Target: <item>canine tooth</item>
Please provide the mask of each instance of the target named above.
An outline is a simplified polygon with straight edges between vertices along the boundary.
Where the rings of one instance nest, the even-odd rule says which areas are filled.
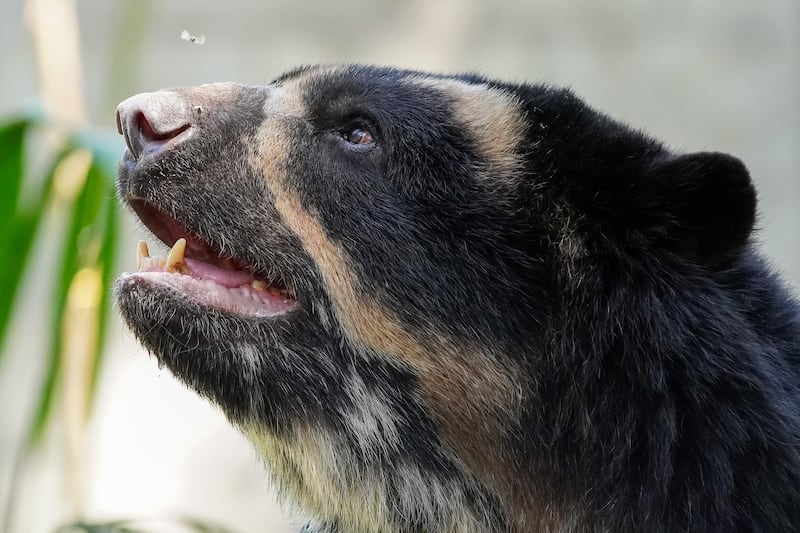
[[[169,272],[173,272],[177,271],[179,266],[183,263],[186,245],[186,239],[180,238],[175,243],[170,251],[165,264],[165,270]]]
[[[149,258],[149,250],[146,241],[140,240],[137,246],[137,271],[142,271],[143,259],[145,258]]]
[[[266,290],[268,287],[267,283],[263,281],[259,280],[253,280],[250,285],[253,289],[258,290]]]

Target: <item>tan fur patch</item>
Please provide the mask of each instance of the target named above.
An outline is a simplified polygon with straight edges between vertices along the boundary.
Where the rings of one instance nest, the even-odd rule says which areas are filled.
[[[492,457],[493,450],[497,450],[496,442],[507,426],[507,418],[502,414],[513,412],[519,398],[508,371],[497,364],[492,356],[475,352],[466,347],[461,347],[442,337],[436,339],[432,350],[422,345],[404,329],[390,311],[380,306],[358,291],[359,283],[343,251],[328,239],[318,221],[303,207],[295,194],[284,186],[280,177],[283,172],[280,154],[286,153],[279,140],[280,134],[272,129],[259,136],[264,142],[262,156],[262,169],[274,195],[275,206],[285,223],[300,237],[306,251],[312,256],[324,279],[344,334],[353,344],[382,353],[410,366],[420,378],[426,402],[433,408],[449,443],[478,472],[491,470],[499,464],[499,457]]]
[[[434,89],[451,101],[453,105],[454,121],[470,135],[488,163],[487,171],[491,177],[500,178],[516,177],[525,162],[519,151],[527,126],[521,103],[515,95],[483,84],[472,84],[457,80],[414,76],[406,79],[413,83]]]
[[[270,88],[265,101],[264,110],[267,120],[273,121],[277,119],[286,118],[302,118],[305,114],[306,110],[302,100],[297,86],[300,82],[293,82],[289,84]]]
[[[333,444],[329,442],[318,432],[311,433],[308,429],[299,429],[291,439],[279,438],[255,426],[250,425],[241,428],[243,432],[254,444],[282,488],[290,493],[295,503],[318,514],[316,518],[331,522],[343,516],[361,531],[393,531],[386,519],[389,515],[382,480],[355,477],[359,482],[355,485],[347,476],[354,473],[342,463],[342,456],[338,454]]]
[[[317,520],[332,522],[338,519],[347,531],[399,533],[388,520],[391,515],[413,516],[433,521],[438,525],[425,531],[440,531],[450,533],[472,533],[487,531],[484,516],[470,513],[466,492],[467,486],[456,480],[444,482],[429,478],[417,468],[410,465],[398,467],[390,480],[372,471],[366,472],[342,449],[324,435],[306,428],[297,430],[291,437],[280,438],[253,424],[239,427],[255,446],[276,481],[282,495],[290,497],[291,502],[312,513]],[[567,533],[572,530],[550,529],[545,527],[529,528],[535,522],[523,520],[520,527],[513,527],[508,530],[517,533],[528,533],[532,531]],[[393,500],[387,500],[386,486],[394,483]],[[544,523],[537,514],[536,525]]]
[[[502,441],[511,424],[521,399],[521,383],[515,383],[512,376],[520,374],[502,366],[492,354],[467,346],[462,346],[440,334],[428,332],[418,338],[404,328],[392,311],[383,307],[363,292],[346,252],[330,240],[317,218],[303,206],[298,197],[285,183],[290,139],[287,125],[305,114],[299,94],[304,82],[302,77],[275,90],[266,105],[268,116],[256,136],[258,149],[252,164],[260,170],[273,195],[275,206],[285,224],[298,236],[320,271],[343,333],[352,345],[381,353],[411,368],[419,378],[422,398],[440,428],[445,442],[483,482],[502,493],[510,492],[514,476],[509,463],[501,454]],[[488,97],[490,113],[486,114],[487,90],[455,83],[438,85],[452,91],[463,111],[458,120],[464,120],[476,136],[482,130],[489,160],[502,172],[511,172],[516,163],[514,134],[519,134],[518,112],[508,97],[499,93]],[[303,476],[322,487],[330,487],[327,475],[316,462],[324,459],[324,453],[307,448],[297,460],[306,461]],[[323,488],[322,493],[312,488],[312,498],[320,499],[330,492]],[[313,503],[321,505],[330,504],[321,500]],[[313,441],[317,437],[309,436],[305,440]]]

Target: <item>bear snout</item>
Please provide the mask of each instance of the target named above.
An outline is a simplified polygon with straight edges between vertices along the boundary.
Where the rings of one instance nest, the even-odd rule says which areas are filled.
[[[134,159],[138,160],[147,155],[158,153],[171,148],[188,139],[192,133],[194,113],[201,114],[203,109],[199,106],[192,106],[183,95],[170,91],[160,91],[148,93],[142,93],[129,98],[118,105],[116,112],[117,130],[124,136],[129,152]]]

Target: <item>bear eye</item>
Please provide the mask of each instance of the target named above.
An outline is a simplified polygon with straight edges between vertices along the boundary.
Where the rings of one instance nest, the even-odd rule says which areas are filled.
[[[374,143],[373,135],[366,129],[359,127],[355,127],[342,133],[344,140],[349,143],[355,145],[368,145]]]

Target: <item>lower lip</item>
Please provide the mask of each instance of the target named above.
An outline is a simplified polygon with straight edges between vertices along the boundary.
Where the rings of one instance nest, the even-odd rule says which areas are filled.
[[[262,318],[271,318],[285,315],[297,307],[297,303],[294,299],[290,299],[275,295],[265,291],[257,290],[248,285],[237,287],[227,287],[209,279],[199,279],[191,276],[178,273],[156,272],[123,273],[120,278],[134,282],[164,286],[174,290],[199,304],[224,311],[244,316]]]

